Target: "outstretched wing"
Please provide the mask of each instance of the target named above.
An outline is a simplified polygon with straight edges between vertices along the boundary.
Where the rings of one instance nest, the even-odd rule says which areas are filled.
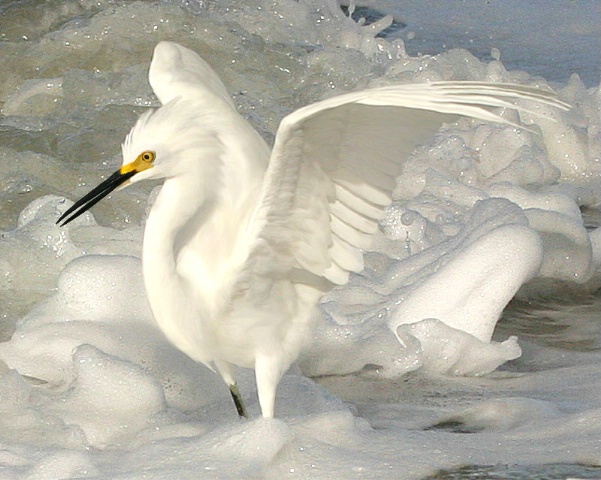
[[[506,107],[519,110],[525,109],[510,102],[524,99],[553,105],[564,109],[568,106],[555,99],[552,93],[522,86],[471,82],[439,82],[435,83],[388,86],[342,95],[301,108],[283,119],[278,130],[264,185],[263,195],[254,222],[256,241],[243,273],[278,275],[291,270],[308,271],[335,284],[346,284],[350,272],[360,272],[363,267],[362,250],[368,247],[384,209],[391,201],[391,194],[403,164],[415,147],[431,138],[444,122],[452,121],[459,115],[500,123],[511,123],[492,111],[490,107]]]
[[[251,256],[271,255],[263,260],[274,269],[300,268],[339,284],[347,283],[349,272],[359,272],[363,267],[362,249],[367,247],[386,206],[390,203],[392,191],[403,164],[415,147],[433,136],[443,123],[451,121],[458,115],[502,123],[510,123],[491,111],[489,107],[504,107],[522,109],[509,101],[526,99],[567,108],[550,93],[521,86],[467,82],[437,82],[439,83],[390,86],[343,95],[307,106],[284,118],[278,130],[256,222],[258,244]]]

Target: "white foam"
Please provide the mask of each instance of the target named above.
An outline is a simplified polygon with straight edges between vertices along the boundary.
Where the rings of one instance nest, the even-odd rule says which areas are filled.
[[[137,433],[154,416],[166,408],[166,403],[160,383],[150,374],[146,372],[139,366],[106,354],[92,346],[83,344],[77,347],[73,352],[74,378],[69,390],[49,409],[65,420],[68,424],[77,425],[83,430],[88,444],[98,447],[121,443]]]
[[[500,343],[480,340],[475,336],[458,329],[450,327],[436,319],[426,319],[416,322],[400,325],[396,329],[396,334],[401,344],[406,345],[418,342],[419,350],[420,366],[424,373],[433,374],[472,376],[488,374],[507,361],[517,359],[522,352],[517,342],[517,337],[513,336]]]
[[[48,195],[35,200],[22,211],[19,217],[17,228],[4,234],[0,242],[0,247],[3,251],[2,258],[4,264],[3,287],[15,289],[46,290],[51,289],[60,269],[72,259],[82,255],[83,251],[70,241],[68,231],[62,229],[55,224],[57,214],[65,203],[62,197]],[[93,221],[89,215],[80,221],[82,223]]]
[[[438,266],[435,273],[412,286],[411,291],[399,304],[398,310],[391,314],[389,324],[391,328],[429,318],[437,318],[450,327],[470,334],[484,342],[489,342],[496,324],[504,307],[515,294],[521,285],[534,277],[538,271],[541,264],[543,252],[538,235],[529,228],[519,225],[511,225],[497,228],[474,240],[468,237],[465,242],[451,251]]]

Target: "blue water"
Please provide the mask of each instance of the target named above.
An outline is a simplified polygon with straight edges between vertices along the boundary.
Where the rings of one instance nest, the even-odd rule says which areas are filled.
[[[508,69],[519,69],[544,78],[552,82],[565,83],[573,73],[577,73],[588,87],[598,86],[601,73],[601,2],[597,0],[447,0],[443,2],[432,0],[365,0],[357,3],[369,6],[369,11],[358,9],[355,16],[370,16],[374,19],[389,13],[395,18],[395,25],[384,33],[389,40],[399,38],[404,41],[408,53],[412,55],[424,54],[433,55],[452,48],[465,48],[481,60],[491,60],[491,48],[497,48],[500,52],[500,59]]]

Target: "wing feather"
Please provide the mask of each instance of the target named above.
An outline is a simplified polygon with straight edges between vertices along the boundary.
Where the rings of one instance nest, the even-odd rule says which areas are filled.
[[[160,41],[155,48],[149,72],[149,81],[155,94],[164,106],[176,97],[189,98],[195,101],[202,100],[204,105],[210,105],[212,100],[217,99],[228,104],[235,110],[234,102],[219,77],[207,63],[195,53],[187,48],[172,42]]]
[[[531,100],[564,109],[569,107],[556,99],[553,93],[523,86],[474,82],[439,82],[428,84],[395,85],[341,95],[301,108],[283,119],[278,130],[263,188],[262,198],[255,217],[253,234],[262,248],[250,253],[250,258],[265,252],[264,245],[277,245],[279,254],[267,261],[280,262],[273,270],[304,269],[335,284],[347,283],[350,272],[362,271],[363,266],[362,249],[368,248],[371,237],[391,200],[391,194],[404,163],[413,150],[433,136],[443,123],[455,120],[457,115],[506,124],[512,123],[491,110],[497,107],[528,111],[513,101]]]
[[[361,232],[368,234],[374,234],[377,230],[377,222],[372,217],[371,219],[354,211],[350,206],[343,203],[338,199],[334,202],[329,204],[329,208],[331,215],[331,219],[336,218]]]
[[[335,215],[331,213],[330,218],[330,227],[332,232],[347,243],[357,248],[368,248],[371,243],[371,235],[363,232],[344,222]]]
[[[379,207],[374,205],[352,193],[341,185],[335,184],[336,199],[345,206],[357,213],[363,215],[367,218],[378,220],[382,219],[384,216],[384,211]]]

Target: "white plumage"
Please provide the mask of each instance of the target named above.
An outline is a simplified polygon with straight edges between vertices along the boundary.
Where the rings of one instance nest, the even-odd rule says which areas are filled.
[[[276,387],[281,377],[297,357],[307,335],[309,313],[324,291],[348,281],[349,274],[363,269],[363,249],[367,248],[387,205],[404,161],[416,146],[432,137],[442,124],[460,115],[493,122],[510,123],[491,111],[491,107],[523,108],[510,102],[524,99],[567,108],[550,93],[522,86],[471,82],[448,82],[389,86],[340,95],[302,108],[282,119],[272,152],[255,130],[239,115],[227,91],[213,70],[192,51],[169,41],[157,44],[149,73],[150,84],[163,106],[142,116],[123,144],[123,167],[62,215],[69,222],[122,183],[164,177],[164,184],[150,212],[144,236],[143,259],[145,285],[154,316],[169,341],[192,358],[219,372],[229,386],[241,416],[246,414],[235,384],[234,365],[254,368],[263,417],[273,417]]]

